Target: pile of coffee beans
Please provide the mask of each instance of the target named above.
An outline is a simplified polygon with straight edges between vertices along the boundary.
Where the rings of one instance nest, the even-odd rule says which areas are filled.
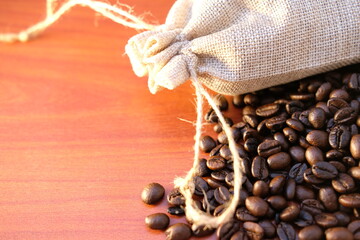
[[[326,239],[330,240],[341,239],[360,239],[360,114],[360,65],[354,65],[349,67],[287,84],[229,98],[219,95],[215,98],[218,105],[225,115],[229,105],[228,99],[241,111],[242,121],[234,123],[232,119],[226,117],[226,122],[231,128],[237,144],[237,150],[242,162],[244,175],[239,204],[233,219],[220,225],[217,229],[208,229],[204,227],[190,228],[191,224],[176,224],[168,228],[169,221],[166,214],[152,214],[146,218],[146,224],[152,229],[166,229],[167,240],[188,239],[192,236],[198,237],[209,235],[216,232],[217,238],[234,240],[247,239],[255,240],[266,239],[295,240]],[[233,160],[228,144],[228,140],[214,111],[210,109],[205,115],[206,122],[213,124],[213,128],[217,135],[216,139],[207,134],[202,137],[200,147],[207,157],[202,159],[194,181],[195,185],[194,199],[200,209],[215,216],[221,215],[232,197],[234,184]],[[168,214],[179,215],[184,214],[185,199],[177,189],[173,189],[166,197],[170,205]],[[152,201],[150,196],[143,196],[144,201],[148,203]]]

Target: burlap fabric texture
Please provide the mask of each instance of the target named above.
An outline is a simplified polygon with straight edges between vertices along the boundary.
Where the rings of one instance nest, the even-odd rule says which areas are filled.
[[[331,0],[327,1],[301,0],[177,0],[169,12],[165,24],[152,31],[143,32],[131,38],[126,47],[126,52],[130,58],[135,73],[139,76],[149,75],[149,88],[153,94],[163,88],[173,89],[183,83],[190,78],[190,68],[194,68],[198,79],[209,88],[220,93],[234,95],[253,91],[272,86],[285,83],[312,75],[327,71],[360,61],[360,0]]]

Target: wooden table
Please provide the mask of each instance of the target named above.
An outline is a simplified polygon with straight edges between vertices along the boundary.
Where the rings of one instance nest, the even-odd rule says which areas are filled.
[[[156,212],[166,212],[166,199],[158,206],[147,206],[140,201],[140,194],[145,184],[155,181],[164,185],[167,192],[172,189],[174,176],[183,176],[192,166],[194,129],[192,124],[178,119],[195,120],[194,90],[188,82],[174,91],[165,90],[153,96],[147,89],[147,78],[139,78],[135,76],[124,50],[127,40],[137,32],[95,15],[93,11],[77,6],[38,38],[25,44],[0,44],[0,239],[72,239],[164,239],[163,232],[148,230],[144,224],[144,216]],[[0,4],[0,32],[18,31],[42,19],[45,15],[45,0],[2,0]],[[121,2],[134,6],[135,13],[152,12],[146,19],[163,23],[167,13],[174,1],[164,0],[147,1],[143,0],[125,0]],[[171,223],[185,220],[174,218]]]

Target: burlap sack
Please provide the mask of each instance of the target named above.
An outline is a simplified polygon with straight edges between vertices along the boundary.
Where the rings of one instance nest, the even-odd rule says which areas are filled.
[[[153,31],[146,31],[131,38],[126,47],[126,52],[130,58],[135,73],[139,76],[149,75],[149,88],[153,94],[163,88],[173,89],[188,80],[190,76],[190,68],[195,71],[199,80],[212,90],[220,93],[233,95],[253,91],[272,86],[285,83],[312,75],[327,71],[360,61],[360,0],[329,0],[323,1],[303,0],[177,0],[169,13],[165,24]]]

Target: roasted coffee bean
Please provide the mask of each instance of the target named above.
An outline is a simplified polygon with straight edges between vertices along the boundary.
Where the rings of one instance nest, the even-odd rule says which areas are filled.
[[[308,118],[310,112],[309,110],[305,110],[304,112],[303,110],[299,116],[299,121],[303,124],[308,127],[311,127],[311,124]]]
[[[257,132],[261,135],[266,135],[270,132],[268,128],[266,127],[266,123],[267,119],[263,119],[265,120],[260,121],[258,125],[257,126]]]
[[[278,141],[280,144],[282,152],[283,151],[288,151],[289,145],[289,143],[287,139],[283,133],[281,132],[276,132],[273,137],[274,137],[274,140]]]
[[[207,192],[209,188],[209,186],[205,180],[203,178],[196,176],[194,179],[195,189],[194,193],[197,195],[202,196],[204,192]]]
[[[243,115],[248,115],[248,114],[252,115],[256,115],[256,110],[253,106],[245,105],[247,106],[243,107],[242,112]]]
[[[192,232],[190,226],[186,224],[182,223],[176,223],[168,228],[165,232],[166,238],[166,240],[186,240],[188,239],[192,236]]]
[[[335,89],[330,93],[329,98],[340,98],[346,101],[349,101],[350,99],[350,97],[347,91],[343,89]]]
[[[281,221],[287,222],[291,222],[295,220],[299,215],[300,211],[300,209],[297,203],[291,202],[288,207],[287,207],[280,213],[280,217]]]
[[[332,149],[327,152],[326,153],[326,159],[333,160],[337,160],[342,159],[343,155],[344,154],[339,151],[335,149]]]
[[[252,128],[256,128],[258,124],[259,123],[257,118],[256,115],[252,115],[248,114],[247,115],[243,115],[243,121],[250,125]]]
[[[243,132],[243,140],[245,141],[250,138],[258,138],[259,136],[259,134],[255,129],[249,128],[247,129]]]
[[[306,135],[306,139],[312,146],[316,146],[322,149],[324,149],[328,148],[329,145],[328,140],[328,134],[326,131],[316,130],[312,130]]]
[[[356,239],[357,239],[359,238],[356,238],[360,236],[360,220],[355,220],[351,222],[347,227],[350,232],[354,234]]]
[[[303,130],[305,129],[303,124],[298,120],[296,119],[290,118],[286,120],[286,124],[293,129],[299,132],[305,131]]]
[[[294,165],[293,165],[289,172],[289,177],[293,179],[294,179],[297,184],[301,184],[304,180],[304,173],[307,168],[307,164],[303,163],[298,163]]]
[[[297,238],[296,232],[292,225],[284,222],[280,222],[277,227],[277,234],[280,240],[296,240]]]
[[[291,115],[292,114],[295,112],[300,111],[302,111],[304,107],[304,104],[302,102],[298,101],[292,101],[288,102],[285,106],[285,110],[286,108],[287,113]]]
[[[223,158],[219,156],[214,156],[209,159],[208,159],[207,163],[207,167],[212,170],[219,170],[223,169],[226,165],[226,160]]]
[[[334,214],[330,213],[321,213],[319,214],[314,216],[315,222],[320,226],[324,228],[329,228],[337,226],[338,222],[338,221]]]
[[[205,225],[201,225],[199,226],[194,224],[191,228],[192,228],[193,235],[196,237],[203,237],[211,235],[215,230],[216,229],[213,229]]]
[[[327,105],[331,113],[334,114],[340,109],[344,108],[349,107],[349,105],[344,99],[338,98],[331,98],[327,101]]]
[[[299,240],[321,240],[323,236],[323,232],[321,228],[319,226],[315,225],[311,225],[311,226],[304,227],[304,228],[300,230],[298,236],[299,236]]]
[[[327,117],[331,117],[332,115],[332,114],[329,109],[326,103],[327,102],[317,102],[315,106],[315,107],[320,108],[324,110],[325,114]]]
[[[213,148],[209,154],[210,157],[215,156],[219,156],[220,154],[220,149],[224,146],[226,145],[224,144],[220,144],[218,145],[214,148]]]
[[[200,159],[199,162],[199,166],[195,171],[195,175],[198,176],[202,177],[207,175],[211,172],[210,171],[207,166],[207,160],[205,159]]]
[[[349,156],[346,156],[342,158],[342,161],[346,166],[350,168],[356,165],[356,163],[357,163],[353,157]]]
[[[334,214],[338,221],[338,224],[341,226],[347,226],[350,222],[351,221],[350,217],[347,213],[340,211],[335,212]]]
[[[267,202],[261,198],[256,196],[249,196],[245,201],[245,205],[249,212],[253,215],[257,217],[259,217],[264,216],[267,212],[269,208],[269,206]]]
[[[326,239],[327,240],[353,240],[354,238],[353,234],[346,228],[344,227],[333,227],[335,228],[330,228],[325,231]]]
[[[227,182],[227,185],[233,187],[234,185],[234,172],[230,172],[226,175],[225,180],[226,184]]]
[[[351,123],[355,122],[356,118],[357,118],[357,114],[353,108],[349,107],[345,108],[343,108],[338,110],[334,115],[334,120],[335,124],[351,124]]]
[[[270,207],[269,208],[269,209],[265,216],[265,218],[272,219],[274,218],[276,214],[275,210]]]
[[[220,148],[219,152],[220,156],[227,160],[231,160],[232,158],[232,154],[228,145],[224,145]],[[246,151],[242,145],[240,145],[236,144],[237,153],[238,153],[241,158],[247,158],[249,155]]]
[[[169,192],[167,196],[167,200],[169,204],[177,206],[184,205],[185,203],[185,199],[183,195],[182,195],[177,187]]]
[[[249,93],[251,94],[247,94],[243,97],[245,98],[243,99],[245,104],[248,105],[253,106],[257,106],[260,102],[260,100],[258,96],[254,94],[253,94]]]
[[[268,157],[272,155],[281,151],[281,146],[279,141],[275,140],[266,140],[259,144],[257,149],[258,153],[261,157]]]
[[[340,149],[344,149],[345,148],[349,145],[351,137],[351,134],[349,130],[343,125],[335,125],[331,130],[329,134],[329,143],[332,148]]]
[[[252,222],[245,222],[243,225],[243,227],[245,230],[247,234],[250,238],[252,240],[261,240],[263,238],[264,234],[264,230],[259,224]]]
[[[246,232],[242,229],[233,234],[230,240],[250,240]]]
[[[240,191],[240,195],[239,204],[241,206],[245,206],[245,201],[246,199],[249,195],[248,191],[242,188]]]
[[[324,110],[320,108],[315,108],[317,107],[313,108],[309,111],[309,113],[308,118],[311,125],[316,129],[320,129],[324,127],[325,126],[326,118],[326,114]]]
[[[228,103],[226,98],[224,98],[226,97],[220,94],[217,94],[213,99],[217,107],[222,111],[227,110],[228,108]]]
[[[264,197],[268,195],[269,193],[269,185],[263,181],[261,180],[259,180],[255,182],[253,186],[253,195],[261,197]]]
[[[222,126],[222,125],[218,123],[219,124],[215,124],[213,128],[213,130],[217,133],[219,133],[223,131]]]
[[[220,204],[223,204],[230,200],[230,194],[229,190],[225,187],[219,187],[215,189],[214,193],[214,197],[216,201]]]
[[[240,225],[238,221],[235,221],[231,220],[231,221],[221,224],[217,229],[216,234],[219,240],[229,240],[233,234],[237,232],[240,229]]]
[[[311,166],[315,164],[317,162],[324,161],[323,153],[318,147],[312,146],[308,148],[307,148],[305,152],[305,157],[307,161],[310,165]]]
[[[251,138],[247,139],[244,143],[244,147],[247,152],[252,153],[256,153],[257,151],[258,144],[259,144],[257,139],[255,138]]]
[[[238,108],[239,108],[244,106],[243,95],[235,95],[232,100],[233,105]]]
[[[251,172],[253,177],[259,179],[263,179],[267,178],[269,173],[268,168],[266,162],[266,161],[263,157],[259,156],[257,156],[253,159],[251,167]]]
[[[292,100],[296,100],[307,101],[311,100],[315,98],[315,95],[311,93],[293,93],[295,94],[290,94],[290,99]]]
[[[301,202],[301,209],[306,211],[313,215],[314,216],[319,214],[326,209],[324,207],[318,200],[314,199],[307,199]]]
[[[267,238],[272,238],[274,237],[276,233],[276,229],[275,227],[270,220],[261,220],[263,221],[259,221],[258,224],[263,228],[264,232],[264,237]]]
[[[353,191],[355,187],[355,183],[352,177],[349,175],[345,173],[339,173],[337,178],[333,179],[332,182],[332,187],[339,193],[348,193]]]
[[[299,141],[298,139],[299,144],[302,148],[306,149],[311,146],[307,141],[305,137],[303,136],[299,136]]]
[[[336,168],[331,164],[327,162],[323,161],[321,162],[316,162],[316,163],[312,165],[312,171],[315,176],[321,179],[334,179],[338,174],[338,172]]]
[[[352,136],[350,143],[350,151],[353,158],[359,160],[360,158],[360,134],[359,134]]]
[[[280,105],[275,103],[271,103],[269,104],[263,105],[257,108],[256,111],[256,115],[262,117],[270,117],[276,114],[277,114],[280,109]]]
[[[231,126],[231,131],[234,139],[236,143],[241,137],[241,132],[238,128],[232,127]],[[218,136],[217,141],[218,139],[219,143],[228,144],[228,139],[226,134],[225,131],[223,131],[219,133]]]
[[[348,85],[347,85],[349,89],[356,92],[360,92],[360,74],[356,73],[355,73],[351,74],[351,75],[349,79]]]
[[[298,218],[293,223],[299,227],[306,227],[312,225],[314,223],[312,215],[308,212],[304,210],[300,210],[300,212]]]
[[[297,134],[295,130],[289,127],[285,127],[283,130],[283,132],[285,136],[288,140],[289,142],[293,144],[293,143],[297,142],[298,138]]]
[[[324,182],[326,180],[318,178],[314,175],[311,168],[309,168],[304,171],[304,179],[307,183],[314,184],[320,184]]]
[[[146,185],[143,190],[141,194],[142,201],[147,204],[154,204],[158,202],[163,198],[165,191],[164,187],[158,183],[151,183],[147,185]]]
[[[271,130],[277,131],[281,129],[284,125],[286,121],[286,118],[282,116],[274,116],[276,117],[269,118],[266,122],[266,127]]]
[[[244,222],[246,221],[250,221],[254,222],[258,221],[258,217],[256,217],[249,212],[245,207],[242,207],[237,209],[235,215],[237,219]]]
[[[355,135],[359,134],[359,130],[356,124],[351,124],[350,127],[350,133],[352,136]]]
[[[167,211],[169,214],[174,215],[180,216],[185,214],[185,212],[183,208],[181,207],[176,206],[174,207],[169,207]]]
[[[319,199],[328,211],[332,212],[337,210],[338,208],[338,201],[336,193],[332,187],[325,187],[319,189]]]
[[[324,82],[317,90],[315,94],[316,101],[322,101],[328,98],[329,95],[332,89],[332,87],[330,83],[328,82]]]
[[[267,162],[270,168],[274,170],[281,170],[286,168],[290,164],[291,160],[291,158],[289,154],[285,152],[280,152],[270,156],[267,160]]]
[[[291,157],[291,158],[297,162],[301,163],[305,161],[305,151],[302,147],[298,146],[291,146],[289,149],[289,153]]]
[[[341,195],[339,198],[339,203],[344,206],[346,207],[353,208],[360,208],[360,193],[350,193],[352,194]]]
[[[225,181],[225,179],[228,173],[229,173],[228,170],[224,169],[223,170],[213,171],[211,173],[211,177],[216,180],[219,181]]]
[[[295,196],[296,187],[296,183],[294,179],[291,178],[287,179],[284,192],[285,196],[288,200],[292,200]]]
[[[202,136],[200,140],[200,149],[204,152],[209,153],[215,146],[216,148],[216,143],[214,139],[210,136],[206,135],[204,136]]]
[[[223,186],[227,185],[223,183],[224,182],[218,181],[210,177],[207,177],[203,179],[205,180],[205,181],[208,185],[209,186],[214,189],[222,186]]]
[[[283,188],[286,182],[286,178],[284,176],[280,175],[275,177],[270,181],[269,186],[271,194],[280,194],[283,190]]]
[[[168,227],[170,220],[168,216],[166,214],[162,213],[157,213],[149,215],[145,218],[145,225],[152,229],[158,229],[160,230],[165,229]]]
[[[350,176],[358,180],[360,180],[360,168],[358,165],[357,167],[353,167],[349,169],[348,174],[349,172]]]
[[[273,209],[277,210],[281,210],[287,207],[287,201],[283,196],[279,195],[274,195],[267,198],[267,201]]]
[[[216,216],[220,216],[226,209],[224,205],[221,205],[217,206],[214,210],[213,215]]]
[[[302,185],[297,185],[295,195],[297,200],[301,202],[307,199],[313,199],[315,198],[315,194],[313,190],[312,189]]]

